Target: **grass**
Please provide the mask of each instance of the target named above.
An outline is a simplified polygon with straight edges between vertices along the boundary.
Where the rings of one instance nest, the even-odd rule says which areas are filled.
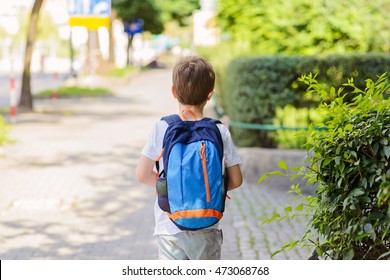
[[[71,86],[63,86],[65,87],[60,87],[56,89],[56,90],[58,97],[97,97],[106,96],[110,94],[108,89],[102,88],[91,88],[87,87]],[[53,93],[53,90],[49,89],[50,90],[44,90],[39,92],[34,96],[41,97],[52,97]]]
[[[4,119],[0,115],[0,147],[6,143],[9,143],[11,141],[8,137],[9,126],[6,123]]]
[[[128,74],[136,72],[139,68],[132,66],[126,66],[128,67],[120,68],[116,68],[110,71],[109,70],[108,76],[112,77],[121,78],[122,78],[128,75]]]

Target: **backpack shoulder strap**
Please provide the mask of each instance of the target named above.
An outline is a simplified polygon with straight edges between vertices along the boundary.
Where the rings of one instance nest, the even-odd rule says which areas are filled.
[[[165,121],[168,125],[172,125],[171,124],[176,122],[180,122],[182,121],[178,114],[171,114],[173,115],[166,116],[161,118],[161,120]]]
[[[202,119],[203,121],[210,122],[216,124],[221,124],[223,123],[219,120],[218,120],[211,118],[206,117]]]
[[[171,126],[171,124],[183,122],[182,121],[178,114],[173,114],[171,115],[165,116],[160,119],[168,124],[168,126]],[[155,164],[157,172],[159,175],[160,176],[164,174],[165,177],[165,173],[164,168],[160,174],[160,167],[159,160],[156,160]],[[166,132],[163,139],[163,151],[162,151],[160,156],[159,159],[165,155],[165,153],[163,152],[165,148],[165,144]]]

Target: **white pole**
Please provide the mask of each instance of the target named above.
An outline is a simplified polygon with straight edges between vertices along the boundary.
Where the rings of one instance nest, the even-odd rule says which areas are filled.
[[[11,65],[11,69],[10,88],[10,120],[11,122],[15,122],[16,120],[16,107],[17,103],[16,92],[16,80],[14,70],[13,60],[12,58]]]

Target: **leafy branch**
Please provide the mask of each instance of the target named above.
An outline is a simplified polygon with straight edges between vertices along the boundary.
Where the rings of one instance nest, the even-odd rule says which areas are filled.
[[[308,93],[321,96],[322,102],[319,107],[328,117],[323,124],[326,130],[312,130],[305,146],[309,155],[306,159],[305,166],[297,166],[290,170],[284,160],[278,163],[279,170],[262,175],[258,182],[262,182],[270,176],[288,176],[291,181],[299,177],[315,187],[316,196],[307,196],[301,192],[299,184],[292,184],[289,192],[294,193],[301,203],[296,206],[286,206],[282,213],[277,213],[262,222],[267,223],[303,216],[310,217],[307,229],[302,238],[288,242],[274,254],[300,246],[315,246],[315,252],[320,258],[331,259],[384,259],[390,256],[390,146],[390,100],[388,96],[390,87],[387,74],[382,74],[375,82],[367,78],[365,90],[357,88],[352,78],[337,90],[332,88],[328,90],[316,81],[316,75],[301,76],[300,81],[308,85]],[[358,95],[349,101],[343,99],[352,93]]]

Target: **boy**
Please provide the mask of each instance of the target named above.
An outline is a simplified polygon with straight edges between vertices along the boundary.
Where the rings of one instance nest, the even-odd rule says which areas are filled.
[[[155,211],[155,219],[156,223],[154,233],[157,239],[160,259],[176,259],[180,260],[191,259],[221,259],[222,232],[219,228],[218,223],[208,228],[195,231],[190,231],[180,230],[168,217],[167,213],[163,212],[156,202],[154,207]],[[203,118],[203,109],[207,102],[212,96],[214,92],[215,74],[211,65],[203,58],[196,56],[186,56],[179,59],[174,66],[172,76],[172,93],[174,98],[177,99],[179,107],[179,115],[182,120],[193,121],[199,120]],[[155,161],[159,156],[161,152],[164,135],[168,125],[165,121],[160,121],[156,123],[142,152],[136,172],[136,177],[139,182],[154,187],[156,186],[157,176],[154,170]],[[221,133],[224,149],[224,162],[225,168],[228,178],[228,191],[239,187],[242,183],[242,176],[240,166],[241,160],[237,155],[228,129],[223,124],[217,124]]]

